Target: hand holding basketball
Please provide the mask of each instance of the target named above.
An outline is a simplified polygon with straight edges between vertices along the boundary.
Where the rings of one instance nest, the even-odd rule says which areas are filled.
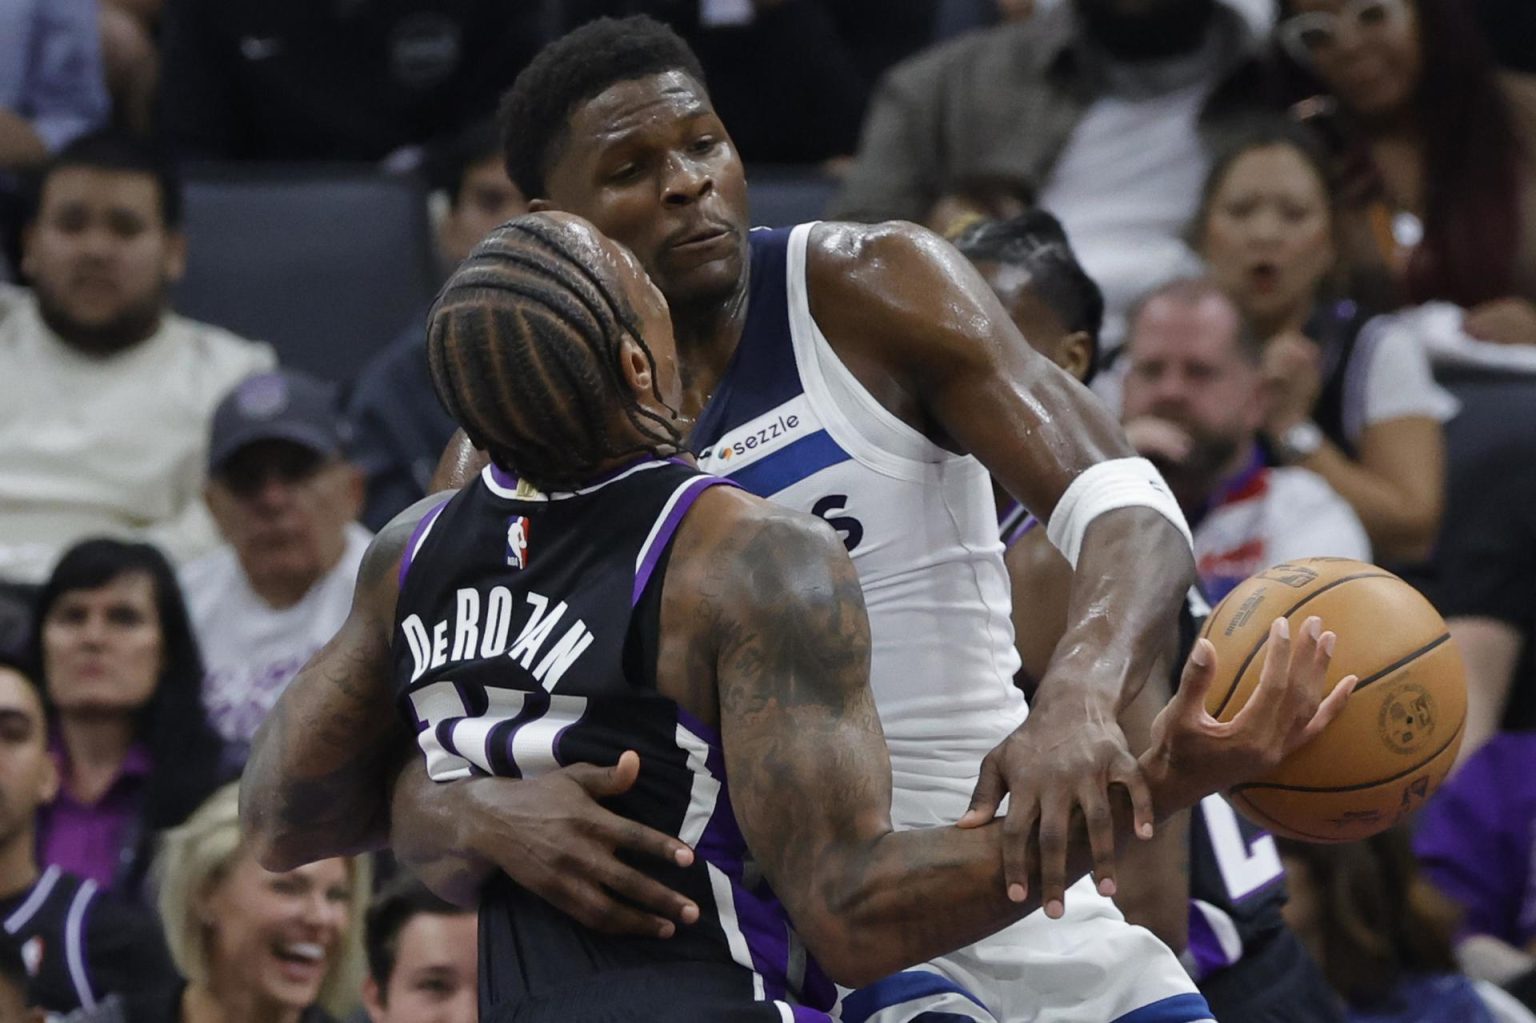
[[[1224,672],[1217,649],[1206,637],[1198,639],[1184,667],[1179,690],[1152,726],[1154,770],[1159,777],[1174,779],[1175,790],[1186,794],[1176,802],[1190,805],[1214,791],[1267,775],[1297,750],[1318,736],[1343,710],[1356,681],[1351,675],[1329,688],[1325,683],[1337,636],[1323,631],[1320,619],[1309,616],[1294,636],[1285,618],[1275,619],[1270,628],[1266,653],[1254,692],[1242,708],[1220,721],[1207,710],[1213,682]]]
[[[1244,581],[1214,609],[1201,633],[1217,650],[1216,682],[1205,694],[1206,709],[1217,720],[1235,722],[1263,689],[1258,664],[1268,669],[1276,633],[1264,627],[1278,616],[1289,620],[1293,632],[1307,617],[1318,616],[1339,633],[1326,675],[1314,678],[1320,695],[1347,673],[1360,679],[1345,709],[1321,734],[1259,777],[1232,778],[1232,804],[1255,823],[1277,834],[1311,842],[1353,841],[1377,833],[1404,818],[1427,799],[1450,771],[1460,745],[1466,713],[1465,668],[1441,618],[1429,602],[1405,581],[1373,565],[1342,558],[1310,558],[1274,566]]]

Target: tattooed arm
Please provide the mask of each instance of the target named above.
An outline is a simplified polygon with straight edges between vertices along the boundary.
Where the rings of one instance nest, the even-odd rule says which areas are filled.
[[[351,612],[334,638],[314,656],[286,688],[256,735],[240,786],[242,826],[259,862],[270,870],[284,870],[322,858],[382,848],[388,838],[390,789],[395,773],[415,747],[394,706],[390,648],[400,557],[418,520],[432,504],[424,500],[394,520],[374,538],[360,566]]]
[[[699,499],[716,511],[687,519],[668,572],[662,631],[693,629],[691,661],[713,665],[727,774],[741,831],[809,947],[836,981],[854,987],[980,939],[1037,907],[1039,843],[1031,839],[1025,854],[1027,883],[1005,893],[1002,825],[893,832],[889,817],[891,785],[888,755],[868,685],[870,642],[861,589],[841,542],[824,523],[755,501],[742,493],[715,490]],[[1295,642],[1274,636],[1261,695],[1232,724],[1219,724],[1205,714],[1201,700],[1214,672],[1208,643],[1187,669],[1185,687],[1157,723],[1153,747],[1142,759],[1157,815],[1168,815],[1227,783],[1257,775],[1318,730],[1344,705],[1336,693],[1321,709],[1315,696],[1328,657],[1309,634]],[[1043,835],[1043,844],[1059,843],[1074,877],[1087,872],[1093,858],[1079,817],[1063,835]],[[1130,804],[1121,792],[1110,808],[1115,835],[1125,839],[1133,826]]]

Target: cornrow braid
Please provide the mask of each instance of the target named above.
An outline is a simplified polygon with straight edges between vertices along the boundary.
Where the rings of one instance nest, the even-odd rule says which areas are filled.
[[[629,455],[669,453],[683,448],[683,438],[670,418],[642,406],[625,382],[620,365],[621,341],[627,336],[641,348],[657,380],[656,361],[626,300],[587,265],[570,235],[537,213],[505,223],[481,242],[445,285],[431,311],[428,327],[428,363],[440,401],[473,442],[496,463],[543,490],[572,490],[590,481],[601,464]],[[614,410],[620,410],[641,439],[616,433]]]

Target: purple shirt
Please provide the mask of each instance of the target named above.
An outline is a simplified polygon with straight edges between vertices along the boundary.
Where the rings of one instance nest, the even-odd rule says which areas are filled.
[[[42,865],[56,865],[69,872],[95,881],[105,889],[112,886],[124,857],[133,852],[124,846],[135,839],[135,824],[142,806],[142,797],[152,765],[147,748],[138,742],[129,747],[118,774],[101,798],[92,804],[81,803],[68,793],[66,785],[62,785],[53,803],[40,809],[38,825],[38,852]],[[70,771],[62,741],[55,735],[50,744],[50,751],[58,767],[61,779],[69,779]]]
[[[1465,911],[1464,932],[1489,935],[1516,947],[1524,947],[1536,933],[1536,733],[1507,733],[1496,736],[1461,767],[1421,812],[1414,845],[1427,877]]]

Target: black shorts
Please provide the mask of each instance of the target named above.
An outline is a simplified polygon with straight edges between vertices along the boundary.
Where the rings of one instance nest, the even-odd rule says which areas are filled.
[[[1346,1023],[1343,1009],[1323,974],[1291,931],[1283,929],[1233,965],[1207,978],[1199,985],[1218,1023]]]

